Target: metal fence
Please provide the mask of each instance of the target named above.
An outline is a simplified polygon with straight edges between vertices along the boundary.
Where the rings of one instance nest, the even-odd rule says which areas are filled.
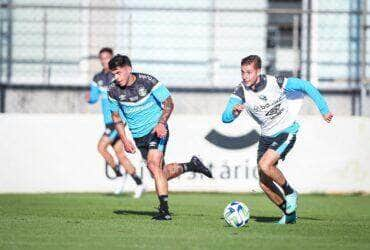
[[[129,55],[133,62],[135,71],[146,72],[154,75],[171,88],[192,89],[230,89],[240,80],[240,59],[250,54],[259,54],[262,58],[265,73],[302,77],[310,80],[323,90],[354,91],[358,108],[355,114],[361,114],[365,105],[366,91],[370,68],[370,52],[365,49],[370,46],[367,20],[370,15],[367,11],[368,0],[342,0],[336,1],[300,0],[270,0],[262,1],[240,0],[205,0],[151,1],[63,0],[48,1],[44,0],[1,0],[0,21],[1,46],[0,53],[0,83],[4,94],[4,88],[15,86],[67,86],[80,88],[87,85],[93,74],[100,68],[97,58],[97,52],[101,47],[110,46],[117,52]]]

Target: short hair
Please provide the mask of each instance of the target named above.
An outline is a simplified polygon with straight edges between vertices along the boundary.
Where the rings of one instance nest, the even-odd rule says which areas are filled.
[[[105,47],[101,48],[99,52],[99,56],[103,53],[105,52],[110,54],[113,55],[113,49],[109,47]]]
[[[255,68],[260,69],[261,69],[261,63],[262,65],[261,58],[257,55],[250,55],[246,57],[241,60],[241,66],[244,65],[249,65],[253,63],[255,67]]]
[[[131,61],[128,56],[119,54],[116,54],[109,62],[109,69],[112,70],[116,69],[117,67],[121,67],[128,66],[132,67],[131,62]]]

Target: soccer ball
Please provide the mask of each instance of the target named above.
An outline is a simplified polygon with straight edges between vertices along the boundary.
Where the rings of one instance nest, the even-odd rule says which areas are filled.
[[[243,203],[238,201],[234,201],[229,204],[228,204],[224,210],[224,218],[227,223],[228,224],[234,227],[238,228],[242,227],[248,223],[250,216],[248,207]]]

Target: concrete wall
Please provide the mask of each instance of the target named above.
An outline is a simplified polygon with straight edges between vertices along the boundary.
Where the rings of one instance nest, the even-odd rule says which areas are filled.
[[[100,104],[90,105],[85,102],[84,98],[85,90],[82,89],[72,90],[63,89],[57,90],[8,89],[6,92],[6,99],[5,104],[7,113],[95,113],[100,112]],[[211,114],[209,115],[221,114],[226,104],[230,94],[225,92],[217,93],[181,92],[172,91],[172,93],[175,103],[175,113],[182,114]],[[334,114],[348,116],[352,115],[353,101],[353,94],[347,93],[326,93],[324,90],[323,94]],[[318,112],[315,106],[307,96],[305,102],[301,110],[301,114],[306,115],[316,115]],[[368,95],[366,101],[364,116],[370,116],[370,95]]]

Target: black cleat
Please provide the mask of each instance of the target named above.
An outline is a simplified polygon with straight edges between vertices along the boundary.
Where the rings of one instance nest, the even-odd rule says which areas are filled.
[[[160,220],[158,221],[165,220],[172,220],[172,218],[168,210],[169,209],[166,209],[158,208],[159,212],[158,215],[155,216],[151,219],[156,220]]]
[[[198,173],[202,173],[203,174],[209,178],[213,178],[211,171],[203,164],[197,156],[193,156],[191,159],[190,163],[193,165],[194,169],[193,171]]]

